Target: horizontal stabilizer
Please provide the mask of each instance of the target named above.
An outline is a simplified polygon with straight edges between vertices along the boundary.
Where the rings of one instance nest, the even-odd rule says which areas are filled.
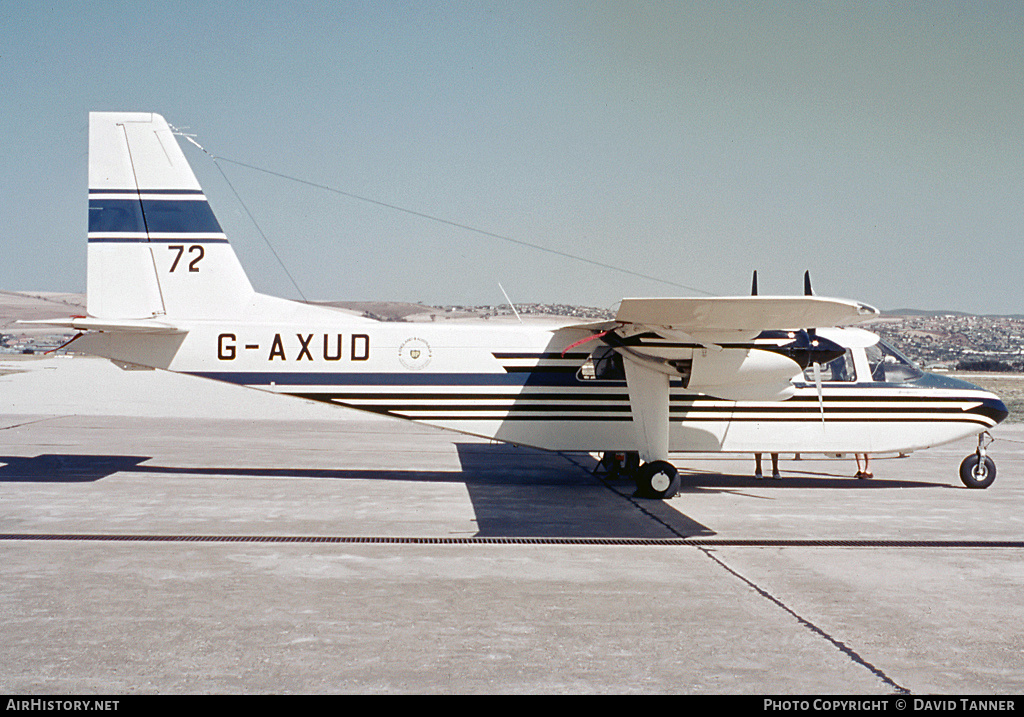
[[[131,320],[109,320],[81,317],[71,317],[73,318],[29,321],[17,321],[18,324],[40,325],[84,331],[94,331],[114,333],[171,334],[184,334],[188,331],[166,323],[147,319]]]

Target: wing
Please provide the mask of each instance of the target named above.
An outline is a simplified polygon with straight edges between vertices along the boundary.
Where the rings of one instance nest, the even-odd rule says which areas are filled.
[[[772,401],[788,399],[795,391],[791,379],[801,371],[800,356],[818,362],[820,354],[842,347],[808,332],[807,328],[855,323],[877,315],[879,311],[860,302],[812,296],[792,297],[753,296],[698,298],[627,298],[622,301],[614,322],[586,326],[622,356],[638,449],[644,462],[667,460],[670,443],[670,405],[673,386],[727,400]]]
[[[850,300],[811,296],[774,297],[770,296],[743,296],[738,297],[684,298],[627,298],[622,301],[615,320],[621,324],[645,327],[658,333],[662,331],[685,333],[705,345],[753,338],[765,331],[790,330],[844,325],[859,322],[878,315],[878,310],[873,307]]]
[[[793,394],[791,379],[811,362],[824,362],[843,352],[843,348],[825,338],[806,332],[809,328],[834,326],[859,322],[878,315],[878,309],[856,301],[814,296],[745,296],[739,297],[683,298],[624,298],[614,321],[577,327],[600,333],[601,340],[613,347],[628,361],[649,371],[666,374],[691,391],[733,400],[782,400]]]

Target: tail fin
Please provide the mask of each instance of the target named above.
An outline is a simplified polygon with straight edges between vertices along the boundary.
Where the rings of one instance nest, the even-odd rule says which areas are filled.
[[[89,207],[87,309],[90,316],[107,319],[141,319],[163,316],[170,318],[225,318],[239,315],[255,293],[165,119],[153,113],[93,113],[89,114]]]

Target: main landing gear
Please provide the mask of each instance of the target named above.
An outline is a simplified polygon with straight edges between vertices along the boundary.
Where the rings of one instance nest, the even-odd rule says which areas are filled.
[[[635,452],[607,452],[602,455],[600,467],[604,469],[610,478],[625,477],[633,479],[637,487],[636,497],[656,499],[667,499],[673,497],[678,492],[680,485],[678,470],[668,461],[657,460],[641,464],[639,454]]]
[[[678,492],[680,481],[677,469],[670,462],[657,460],[641,465],[636,475],[637,493],[639,497],[658,499],[667,499],[672,497]]]
[[[996,467],[994,462],[986,453],[988,445],[994,440],[988,432],[984,432],[978,435],[978,447],[975,453],[966,457],[960,467],[960,478],[966,487],[976,489],[983,489],[989,487],[994,481],[996,477]]]

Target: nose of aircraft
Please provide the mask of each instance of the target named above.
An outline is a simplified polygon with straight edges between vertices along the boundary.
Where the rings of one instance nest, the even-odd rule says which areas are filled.
[[[982,393],[979,397],[980,404],[970,410],[986,417],[998,424],[1008,417],[1009,412],[1003,401],[995,394],[985,389],[960,379],[927,373],[918,382],[932,387],[965,390]]]
[[[986,416],[997,424],[1008,418],[1009,412],[1003,401],[995,394],[985,389],[965,381],[962,381],[965,387],[978,391],[985,392],[981,400],[981,405],[971,411]]]
[[[982,406],[977,410],[981,413],[990,417],[998,424],[1008,417],[1009,412],[1003,401],[997,396],[989,393],[989,397],[984,398],[982,402]]]

